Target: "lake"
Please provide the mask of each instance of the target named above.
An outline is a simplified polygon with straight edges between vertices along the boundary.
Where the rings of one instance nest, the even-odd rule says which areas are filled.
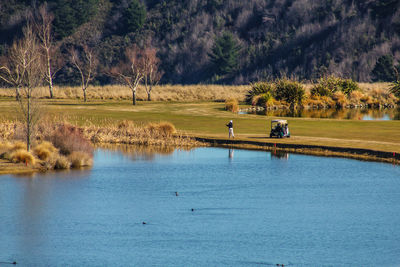
[[[317,118],[344,119],[357,120],[400,120],[400,109],[391,108],[375,109],[357,108],[352,109],[299,109],[294,111],[282,109],[274,110],[252,111],[244,111],[239,114],[254,114],[270,116],[279,117],[294,117]]]
[[[31,176],[0,176],[0,263],[16,261],[19,266],[275,266],[280,263],[289,266],[400,266],[400,167],[389,164],[359,161],[347,159],[219,148],[199,148],[190,150],[151,151],[124,147],[119,150],[97,149],[93,169],[50,173]]]

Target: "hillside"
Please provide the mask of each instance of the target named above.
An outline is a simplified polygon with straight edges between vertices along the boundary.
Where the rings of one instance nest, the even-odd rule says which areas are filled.
[[[63,52],[71,44],[84,42],[97,49],[100,62],[99,74],[95,83],[110,83],[110,79],[105,73],[109,67],[119,61],[125,48],[133,43],[144,46],[150,42],[157,49],[164,73],[162,83],[227,83],[242,84],[257,80],[285,76],[306,80],[312,80],[326,74],[333,74],[363,82],[375,80],[390,80],[394,77],[393,66],[399,65],[400,55],[400,0],[361,1],[343,0],[325,0],[321,1],[301,0],[171,0],[165,1],[149,0],[141,2],[137,0],[48,0],[49,11],[54,13],[54,35]],[[27,11],[34,11],[44,1],[13,0],[0,3],[0,54],[4,54],[7,48],[20,34]],[[68,63],[58,74],[56,79],[56,83],[74,83],[77,77]],[[382,63],[382,67],[390,71],[384,75],[375,66],[377,61]]]

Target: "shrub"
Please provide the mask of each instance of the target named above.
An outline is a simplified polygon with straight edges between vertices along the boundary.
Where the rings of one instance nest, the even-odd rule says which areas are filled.
[[[305,98],[305,90],[302,85],[298,82],[286,79],[280,79],[275,82],[275,98],[278,100],[283,100],[290,104],[290,108],[294,108],[296,104],[297,104],[301,105],[303,101]]]
[[[258,96],[256,104],[258,105],[256,106],[268,107],[273,105],[273,100],[274,100],[271,92],[268,92],[263,94],[259,96]]]
[[[93,163],[91,155],[87,153],[80,151],[75,151],[77,152],[72,152],[68,157],[69,160],[72,168],[78,168],[87,166],[91,166]]]
[[[239,103],[237,99],[227,99],[225,102],[225,110],[233,112],[238,112],[239,110]]]
[[[268,93],[272,94],[274,90],[273,88],[273,84],[266,82],[256,82],[258,83],[254,83],[250,86],[252,86],[251,90],[248,91],[246,95],[246,99],[245,100],[247,104],[253,104],[253,99],[254,97]]]
[[[333,76],[327,76],[329,77],[324,77],[319,79],[317,84],[314,85],[311,90],[311,95],[324,96],[332,97],[332,95],[336,92],[340,91],[347,95],[356,90],[360,90],[358,84],[354,81],[350,79],[344,79]]]
[[[335,92],[332,97],[332,98],[335,102],[336,103],[336,107],[341,108],[345,107],[346,106],[348,102],[346,97],[344,93],[340,91],[339,92]]]
[[[161,122],[158,124],[158,128],[161,134],[165,136],[169,136],[176,133],[176,129],[174,125],[172,123],[166,122]]]
[[[10,154],[10,160],[15,163],[20,163],[18,162],[33,164],[36,162],[34,157],[31,153],[24,149],[18,149]]]
[[[364,94],[360,91],[354,91],[350,93],[348,97],[351,103],[356,104],[360,103],[360,101],[361,103],[364,96]]]
[[[59,149],[60,153],[64,155],[68,155],[75,151],[79,151],[91,154],[93,153],[93,149],[90,143],[83,134],[83,130],[75,126],[70,125],[66,124],[62,124],[56,128],[56,129],[52,134],[49,139],[53,143],[55,147]]]
[[[11,150],[12,146],[13,145],[8,142],[0,142],[0,151],[7,151]]]
[[[71,163],[68,159],[67,157],[60,155],[55,159],[54,169],[69,169],[71,167]]]
[[[176,130],[174,125],[168,122],[161,122],[159,123],[151,123],[147,124],[146,128],[149,132],[151,135],[156,136],[160,135],[163,136],[170,136],[175,133],[176,133]]]
[[[18,142],[13,143],[11,149],[9,150],[14,151],[24,149],[26,149],[27,146],[26,143],[20,141],[16,141]]]
[[[310,91],[312,96],[327,96],[332,97],[333,93],[337,91],[337,80],[339,79],[333,76],[327,76],[329,77],[324,77],[319,79],[317,84],[314,85]]]
[[[395,80],[397,81],[394,81],[391,85],[389,89],[390,92],[396,96],[400,101],[400,80]]]
[[[362,102],[367,105],[372,105],[373,103],[373,98],[369,95],[363,95],[365,96],[361,97],[360,101],[361,99],[361,103]]]
[[[338,86],[341,92],[348,96],[353,92],[360,89],[357,83],[354,81],[350,79],[340,79],[339,77]]]
[[[46,160],[50,157],[52,153],[56,152],[57,150],[50,142],[46,142],[46,141],[38,145],[34,148],[34,152],[37,156],[38,158],[42,160]]]

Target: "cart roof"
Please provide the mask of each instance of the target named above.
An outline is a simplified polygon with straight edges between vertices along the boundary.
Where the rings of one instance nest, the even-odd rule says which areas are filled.
[[[287,120],[274,119],[276,120],[272,120],[271,123],[275,123],[274,122],[283,124],[287,124]]]

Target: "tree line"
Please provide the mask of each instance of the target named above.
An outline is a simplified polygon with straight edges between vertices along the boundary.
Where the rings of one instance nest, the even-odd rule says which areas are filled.
[[[295,77],[300,80],[316,80],[321,76],[332,75],[365,82],[374,81],[392,81],[395,76],[393,68],[399,68],[400,52],[400,0],[370,0],[366,1],[344,0],[326,0],[320,1],[298,0],[250,0],[246,1],[224,0],[47,0],[47,11],[53,15],[53,37],[62,57],[67,58],[71,46],[80,47],[87,46],[96,51],[97,61],[96,75],[91,82],[98,84],[108,84],[116,81],[109,73],[115,64],[125,60],[126,49],[134,44],[143,49],[149,44],[156,50],[156,55],[160,62],[159,69],[164,73],[160,83],[220,83],[239,84],[282,77]],[[44,0],[11,0],[0,4],[0,55],[6,54],[14,39],[21,36],[26,12],[36,12],[45,2]],[[75,69],[75,65],[68,61],[52,78],[59,84],[80,84],[81,76]]]
[[[57,72],[61,70],[67,63],[73,66],[80,77],[80,81],[85,103],[87,99],[87,88],[96,75],[98,63],[98,56],[94,48],[84,42],[79,45],[68,45],[67,50],[67,59],[60,55],[60,47],[55,41],[53,33],[53,27],[54,15],[48,12],[47,4],[45,3],[34,13],[27,13],[26,18],[26,24],[22,29],[21,37],[15,39],[4,55],[0,59],[0,80],[15,89],[15,94],[24,126],[28,152],[32,144],[33,129],[39,120],[41,107],[35,99],[34,94],[37,88],[46,83],[49,90],[49,98],[54,98],[53,80]],[[143,49],[134,44],[126,48],[124,59],[115,64],[107,73],[110,77],[118,79],[132,90],[134,106],[136,102],[136,92],[139,82],[143,81],[150,102],[152,87],[161,80],[162,73],[159,69],[160,62],[156,55],[156,50],[149,44]]]

